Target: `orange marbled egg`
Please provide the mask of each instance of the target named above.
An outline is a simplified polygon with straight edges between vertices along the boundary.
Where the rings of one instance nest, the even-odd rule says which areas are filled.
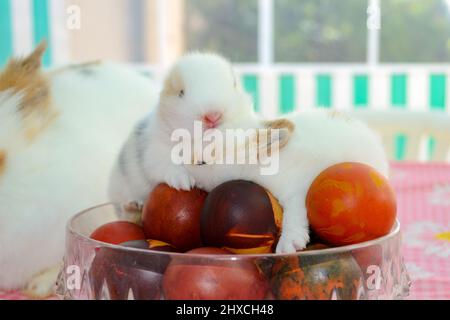
[[[387,179],[373,168],[367,165],[359,163],[341,163],[328,168],[317,177],[312,184],[307,195],[306,202],[308,217],[311,227],[320,238],[330,244],[339,246],[353,244],[374,239],[389,233],[395,221],[396,215],[396,199],[395,194]]]

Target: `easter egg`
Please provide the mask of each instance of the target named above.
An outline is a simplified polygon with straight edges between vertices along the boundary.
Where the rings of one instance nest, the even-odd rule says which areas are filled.
[[[151,192],[145,204],[143,211],[143,226],[145,234],[148,239],[157,239],[173,246],[179,251],[182,252],[203,246],[202,245],[200,230],[200,216],[203,205],[207,195],[205,191],[195,188],[189,191],[180,191],[170,187],[166,184],[160,184]]]
[[[165,298],[171,300],[262,300],[266,296],[268,288],[268,284],[262,274],[260,273],[255,264],[248,260],[230,260],[217,258],[218,255],[230,255],[231,253],[227,250],[215,248],[200,248],[187,252],[190,254],[201,255],[205,255],[205,259],[193,258],[174,257],[167,269],[163,281],[163,289]]]
[[[278,258],[272,269],[271,288],[276,298],[280,300],[348,300],[357,299],[361,286],[362,273],[357,263],[350,254],[341,254],[331,255],[323,254],[323,255],[299,257],[295,256]]]
[[[282,209],[277,200],[273,197],[271,193],[256,183],[240,180],[227,182],[215,188],[207,197],[201,215],[201,232],[204,245],[215,247],[222,247],[234,253],[240,254],[261,253],[266,253],[273,252],[281,232],[282,220]]]
[[[341,163],[324,170],[312,183],[307,195],[306,202],[308,220],[313,231],[319,238],[328,243],[337,246],[353,244],[378,238],[389,233],[395,223],[396,213],[396,199],[395,194],[387,179],[373,168],[367,165],[359,163]]]
[[[320,243],[309,243],[306,247],[306,248],[301,251],[308,251],[321,250],[330,248],[330,247],[324,244]]]
[[[364,273],[370,273],[370,267],[376,267],[382,265],[383,255],[383,250],[381,245],[372,245],[372,246],[354,250],[352,253],[353,256],[360,266]]]
[[[122,246],[131,248],[157,251],[168,252],[176,252],[176,248],[171,245],[161,241],[155,240],[136,240],[132,241],[129,241],[121,244]]]
[[[161,254],[157,252],[153,253],[150,251],[142,253],[128,250],[127,248],[118,248],[100,247],[97,251],[88,274],[92,290],[92,298],[95,300],[160,300],[162,291],[161,284],[165,270],[170,261],[170,256]],[[136,243],[132,245],[130,244],[124,246],[132,247],[136,247]]]
[[[120,244],[129,241],[137,240],[141,240],[146,238],[143,230],[139,225],[129,222],[125,221],[116,221],[104,225],[95,230],[91,235],[91,238],[95,240],[111,244]]]

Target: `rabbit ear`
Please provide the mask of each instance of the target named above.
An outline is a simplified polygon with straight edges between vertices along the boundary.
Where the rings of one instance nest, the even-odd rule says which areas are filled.
[[[231,152],[244,154],[247,160],[255,160],[255,156],[259,159],[265,158],[277,152],[286,146],[290,140],[295,129],[295,125],[290,121],[286,119],[280,119],[275,121],[265,122],[264,121],[262,129],[255,129],[255,132],[250,134],[245,141],[245,144],[236,146],[234,150],[225,150],[226,155]]]
[[[22,66],[28,70],[29,71],[33,71],[38,70],[41,68],[43,56],[47,48],[47,42],[44,40],[40,42],[40,43],[32,53],[28,56],[22,60]]]
[[[47,45],[43,40],[31,54],[24,58],[15,59],[11,59],[4,70],[0,74],[0,91],[8,91],[16,95],[20,96],[20,102],[17,106],[17,112],[22,115],[24,133],[28,141],[31,141],[53,121],[57,115],[57,111],[53,109],[51,95],[51,88],[47,76],[41,71],[41,61]]]
[[[264,139],[263,143],[259,145],[259,150],[270,149],[274,146],[277,145],[279,149],[281,149],[288,144],[293,133],[295,129],[295,125],[290,121],[286,119],[279,119],[277,120],[265,122],[265,127],[268,131],[268,138]]]
[[[23,58],[12,58],[0,73],[0,91],[11,90],[14,92],[22,92],[26,93],[32,91],[38,87],[43,87],[46,85],[46,81],[43,76],[41,71],[41,61],[47,46],[45,40],[38,45],[38,46],[31,54]]]

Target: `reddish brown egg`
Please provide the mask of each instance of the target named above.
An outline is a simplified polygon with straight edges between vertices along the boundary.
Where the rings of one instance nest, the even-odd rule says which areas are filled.
[[[200,215],[207,193],[199,189],[193,189],[190,191],[179,191],[170,187],[165,184],[160,184],[151,192],[146,202],[143,212],[143,228],[148,239],[156,239],[170,244],[180,251],[185,251],[202,246],[200,231]]]
[[[130,222],[124,221],[118,221],[106,224],[100,227],[91,234],[91,238],[95,240],[107,243],[114,244],[120,244],[129,241],[137,240],[141,240],[146,238],[144,232],[142,228],[136,224]]]
[[[353,250],[352,253],[353,256],[360,266],[365,276],[373,274],[373,267],[380,267],[382,263],[383,257],[383,249],[381,245],[373,245],[371,246]]]
[[[187,252],[190,254],[205,255],[205,259],[197,258],[177,257],[173,259],[164,276],[163,283],[164,294],[166,299],[175,300],[261,300],[266,297],[268,289],[268,285],[265,279],[253,262],[249,260],[237,260],[233,261],[228,259],[223,260],[214,256],[226,255],[230,255],[230,252],[222,249],[212,248],[200,248]]]
[[[155,252],[140,252],[130,251],[126,248],[113,248],[103,247],[98,249],[89,271],[89,278],[92,288],[93,299],[98,300],[126,300],[130,299],[143,300],[159,300],[161,297],[161,282],[166,268],[170,261],[170,256]]]
[[[237,180],[224,183],[213,190],[208,196],[202,211],[201,222],[201,228],[202,238],[205,245],[224,248],[238,254],[265,253],[273,252],[281,232],[282,216],[282,209],[279,203],[267,190],[255,183],[241,180]]]

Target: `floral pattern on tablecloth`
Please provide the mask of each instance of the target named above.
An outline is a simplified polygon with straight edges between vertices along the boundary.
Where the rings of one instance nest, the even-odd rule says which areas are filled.
[[[391,181],[397,193],[398,209],[398,217],[402,226],[403,240],[403,252],[407,269],[413,282],[411,288],[410,299],[450,299],[450,165],[443,164],[397,163],[392,166]]]
[[[450,183],[448,184],[436,184],[433,188],[433,190],[429,193],[428,200],[431,205],[444,206],[449,206],[450,208]]]

